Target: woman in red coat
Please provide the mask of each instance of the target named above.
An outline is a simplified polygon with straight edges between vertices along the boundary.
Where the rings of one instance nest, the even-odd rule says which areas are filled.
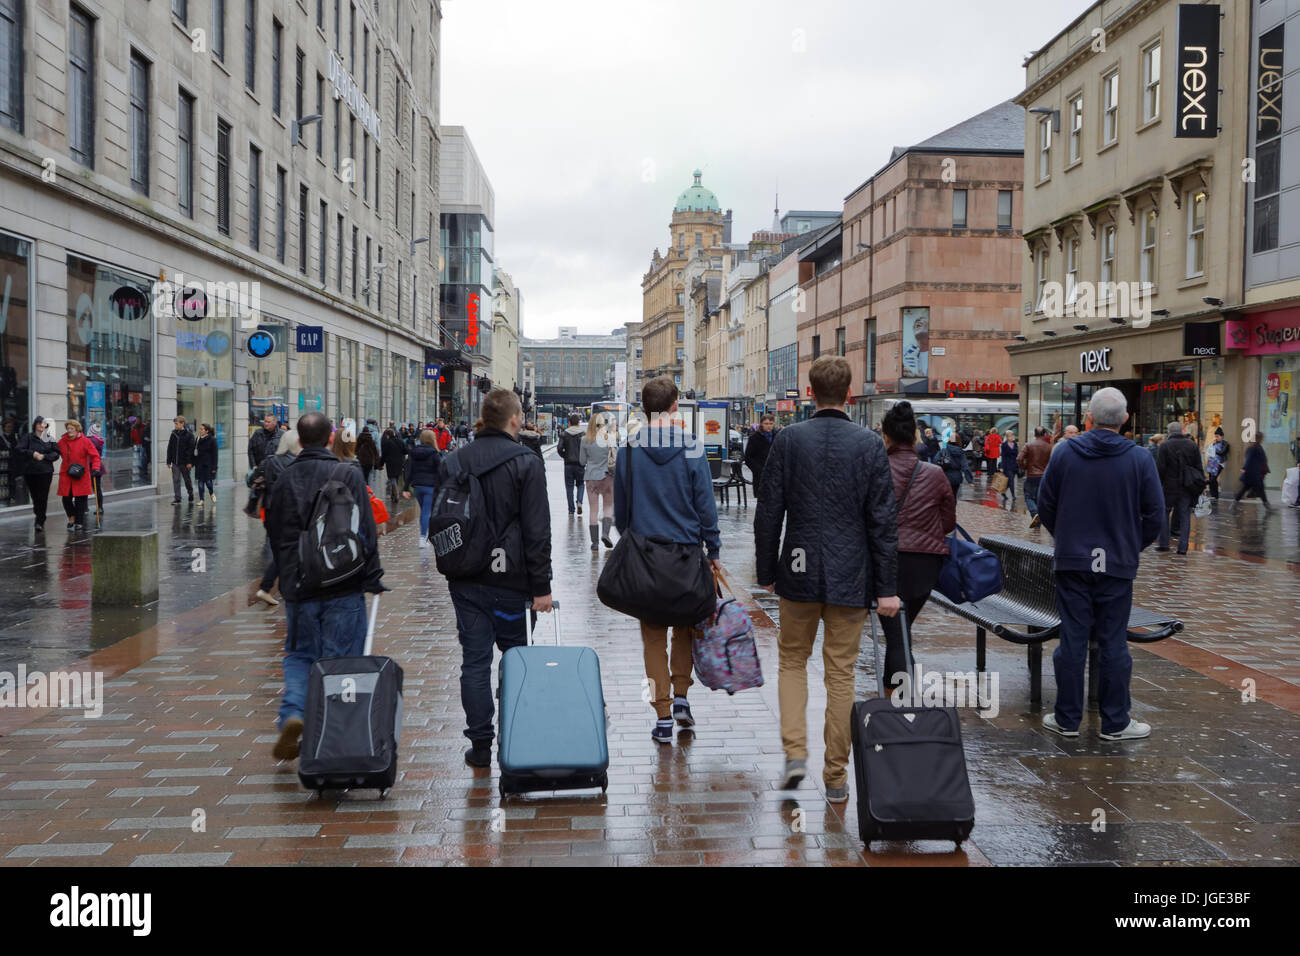
[[[59,479],[58,493],[62,498],[65,511],[69,519],[67,526],[69,530],[84,530],[87,507],[87,497],[94,493],[92,474],[101,469],[101,458],[93,443],[82,432],[81,426],[76,420],[69,420],[65,427],[65,434],[58,442],[62,466]],[[71,476],[70,470],[79,465],[78,477]]]

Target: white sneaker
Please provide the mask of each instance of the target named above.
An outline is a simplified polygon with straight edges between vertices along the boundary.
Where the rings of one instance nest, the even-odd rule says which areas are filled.
[[[266,591],[259,589],[256,594],[257,599],[261,600],[271,607],[279,606],[279,601]]]
[[[430,546],[430,542],[428,538],[423,537],[419,539],[419,549],[423,549]]]
[[[1053,712],[1049,712],[1042,718],[1042,726],[1046,729],[1067,738],[1075,738],[1079,736],[1079,732],[1077,729],[1072,731],[1064,729],[1057,721]]]
[[[1099,733],[1101,739],[1113,741],[1146,738],[1150,736],[1151,728],[1149,724],[1130,719],[1129,723],[1123,730],[1113,734]]]

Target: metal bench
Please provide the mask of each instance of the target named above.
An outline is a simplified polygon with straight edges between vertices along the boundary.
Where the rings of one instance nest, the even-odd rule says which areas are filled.
[[[738,503],[742,502],[747,506],[747,483],[740,473],[740,462],[722,458],[722,446],[706,446],[706,453],[714,492],[721,497],[724,507],[729,505],[729,491],[734,488],[738,491]]]
[[[986,535],[979,539],[980,546],[994,553],[1000,559],[1003,576],[1003,591],[977,602],[955,603],[936,590],[931,592],[931,602],[976,624],[976,659],[977,675],[986,670],[986,634],[989,630],[1006,641],[1027,646],[1031,688],[1031,704],[1039,705],[1042,698],[1042,644],[1058,637],[1061,623],[1056,607],[1055,584],[1052,570],[1053,552],[1051,548],[1008,536]],[[1185,625],[1178,619],[1134,606],[1131,610],[1128,625],[1128,640],[1137,643],[1153,643],[1181,631]],[[1089,645],[1088,674],[1089,702],[1097,701],[1097,644],[1094,639]]]

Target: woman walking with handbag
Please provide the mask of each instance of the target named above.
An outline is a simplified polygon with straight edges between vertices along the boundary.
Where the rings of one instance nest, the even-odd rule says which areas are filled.
[[[92,473],[101,468],[101,459],[95,447],[83,433],[80,423],[70,419],[65,425],[65,434],[58,442],[60,457],[63,463],[59,481],[58,493],[62,500],[68,519],[68,530],[84,531],[88,496],[93,494],[93,484]]]
[[[678,409],[678,390],[670,376],[660,376],[643,384],[642,408],[651,421],[619,452],[614,483],[615,525],[621,536],[617,547],[604,566],[597,592],[603,604],[628,613],[631,604],[637,604],[650,699],[657,718],[651,736],[656,743],[672,743],[674,718],[683,729],[695,725],[686,694],[692,683],[692,628],[713,611],[715,591],[710,568],[721,570],[717,511],[708,464],[694,436],[677,427],[671,417]],[[647,594],[644,584],[650,579],[665,581],[662,594]],[[653,561],[653,555],[662,560],[640,571],[636,563]]]
[[[1019,446],[1014,432],[1008,431],[1004,440],[1001,445],[1000,460],[1000,471],[1006,477],[1008,487],[1000,496],[1005,503],[1009,496],[1011,503],[1016,499],[1015,484],[1015,479],[1018,473],[1018,462]]]
[[[579,448],[579,461],[584,469],[584,480],[588,504],[589,531],[592,552],[598,552],[600,543],[612,549],[614,544],[610,537],[614,511],[613,478],[610,459],[617,454],[617,430],[609,427],[606,414],[597,414],[592,416]]]
[[[909,631],[938,580],[944,557],[950,552],[944,537],[956,527],[955,499],[952,486],[940,467],[919,461],[915,452],[916,423],[910,402],[900,401],[886,413],[882,425],[897,505],[898,553],[898,593]],[[879,618],[886,637],[885,685],[897,686],[896,676],[908,672],[915,673],[912,663],[904,660],[903,628],[895,615]],[[908,688],[910,694],[917,688]]]

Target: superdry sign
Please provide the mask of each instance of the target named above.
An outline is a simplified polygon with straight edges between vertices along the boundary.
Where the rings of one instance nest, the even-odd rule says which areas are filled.
[[[479,295],[472,293],[468,295],[467,308],[467,332],[465,346],[472,348],[477,346],[479,334]]]
[[[1218,119],[1220,7],[1216,4],[1180,4],[1178,8],[1178,24],[1176,78],[1176,138],[1216,138],[1218,130]]]
[[[1300,308],[1262,313],[1227,322],[1225,345],[1228,349],[1242,350],[1246,355],[1267,355],[1300,351]]]

